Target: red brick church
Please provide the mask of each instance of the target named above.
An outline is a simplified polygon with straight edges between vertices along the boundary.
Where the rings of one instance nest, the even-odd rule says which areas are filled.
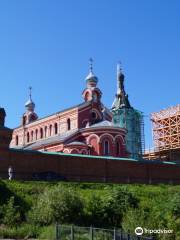
[[[97,87],[98,79],[92,70],[92,61],[91,61],[89,73],[86,79],[86,87],[83,92],[82,95],[84,101],[77,105],[42,118],[38,118],[38,116],[35,112],[35,104],[32,99],[31,94],[31,88],[29,99],[25,104],[26,110],[22,117],[22,121],[20,126],[14,129],[12,140],[10,146],[12,148],[17,148],[21,149],[57,152],[78,154],[123,157],[129,156],[126,150],[125,141],[126,129],[114,125],[112,121],[112,113],[105,107],[101,101],[102,91]]]

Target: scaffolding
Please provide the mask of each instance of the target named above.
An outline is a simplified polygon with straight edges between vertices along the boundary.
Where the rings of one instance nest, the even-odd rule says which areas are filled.
[[[152,127],[153,135],[154,149],[155,151],[159,151],[180,149],[180,105],[177,105],[164,110],[159,111],[161,112],[156,112],[151,114]]]
[[[131,107],[132,108],[123,108],[117,109],[113,111],[113,119],[114,123],[118,125],[119,127],[127,129],[126,142],[126,146],[127,150],[132,158],[138,159],[141,158],[145,150],[144,128],[144,122],[143,113]]]

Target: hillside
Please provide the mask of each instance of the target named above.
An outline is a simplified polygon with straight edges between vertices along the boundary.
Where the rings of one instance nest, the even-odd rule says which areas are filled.
[[[122,228],[126,231],[134,233],[134,229],[138,226],[145,227],[149,229],[173,229],[174,233],[165,238],[157,234],[155,239],[180,239],[180,186],[162,185],[153,186],[151,185],[126,185],[104,184],[91,183],[47,182],[37,182],[9,181],[0,180],[0,237],[11,237],[22,238],[26,237],[49,238],[51,233],[54,234],[54,224],[57,222],[64,224],[71,224],[85,226],[91,226],[110,228]]]

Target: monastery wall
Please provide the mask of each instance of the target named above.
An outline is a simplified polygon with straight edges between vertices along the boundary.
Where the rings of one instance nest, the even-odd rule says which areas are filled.
[[[126,159],[107,158],[105,157],[77,155],[68,155],[60,153],[44,153],[33,151],[26,151],[10,149],[6,151],[1,151],[0,160],[0,178],[8,178],[8,169],[10,165],[14,171],[14,179],[31,180],[35,179],[36,173],[49,172],[53,172],[58,174],[64,179],[68,181],[102,182],[119,183],[141,183],[154,184],[161,183],[180,184],[180,165],[171,163],[167,163],[147,161],[142,161]]]

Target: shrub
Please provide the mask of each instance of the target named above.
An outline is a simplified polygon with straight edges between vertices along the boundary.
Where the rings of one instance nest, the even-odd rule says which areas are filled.
[[[8,227],[0,228],[0,238],[14,238],[19,239],[33,237],[35,238],[38,237],[41,231],[41,229],[36,226],[28,224],[24,224],[17,227]]]
[[[135,208],[138,206],[139,200],[125,187],[120,187],[110,190],[105,196],[103,202],[103,209],[104,207],[105,216],[104,216],[106,224],[109,226],[121,227],[121,224],[123,216],[130,207]]]
[[[103,202],[102,197],[101,198],[98,194],[92,193],[87,200],[85,205],[84,216],[84,221],[82,222],[88,226],[93,225],[91,226],[99,227],[104,225],[104,214],[105,214],[103,206]]]
[[[3,223],[7,225],[8,226],[13,226],[17,225],[20,222],[21,218],[19,210],[18,212],[18,208],[19,207],[15,206],[14,200],[14,196],[10,197],[10,198],[8,202],[4,207],[5,211],[4,209],[4,214]]]
[[[83,203],[77,192],[74,191],[70,188],[65,188],[61,186],[58,186],[50,190],[46,189],[44,193],[38,198],[37,202],[33,207],[32,212],[30,212],[29,217],[34,223],[48,225],[55,222],[64,223],[79,223],[82,215],[83,213]]]
[[[41,232],[38,238],[41,239],[55,239],[55,226],[53,225],[49,226],[47,226],[42,228],[41,231]]]

